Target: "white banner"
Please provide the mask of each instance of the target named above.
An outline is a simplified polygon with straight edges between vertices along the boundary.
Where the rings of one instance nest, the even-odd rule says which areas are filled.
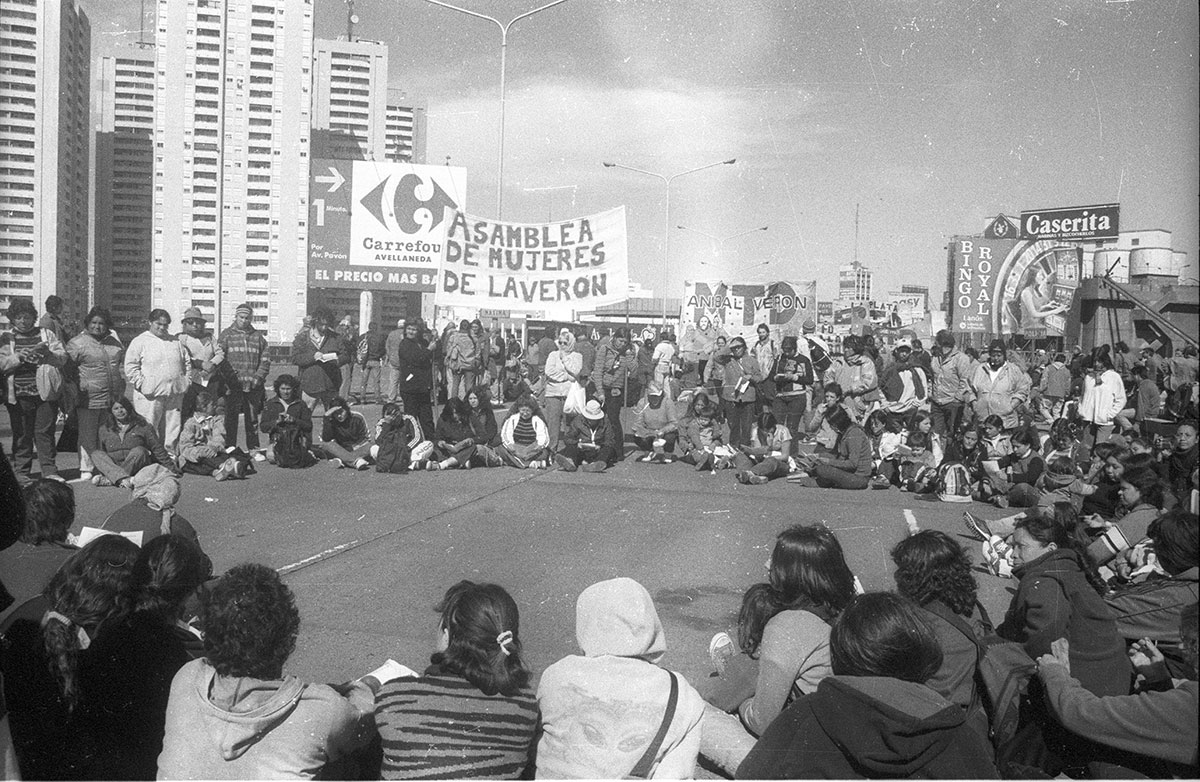
[[[597,214],[554,223],[525,224],[500,222],[456,212],[448,213],[444,247],[435,296],[436,305],[527,312],[544,312],[548,318],[569,317],[572,310],[591,310],[598,306],[624,301],[628,295],[628,263],[625,210],[624,206]]]
[[[791,280],[761,283],[728,283],[721,281],[697,281],[686,285],[682,303],[681,326],[685,334],[690,327],[731,337],[740,335],[751,345],[757,340],[756,327],[764,322],[771,329],[773,338],[790,335],[800,335],[805,321],[812,320],[815,326],[817,318],[816,281]]]

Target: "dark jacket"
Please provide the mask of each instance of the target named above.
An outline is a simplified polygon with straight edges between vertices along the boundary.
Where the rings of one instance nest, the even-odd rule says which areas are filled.
[[[604,388],[614,388],[623,389],[627,378],[632,381],[637,369],[637,358],[632,345],[627,343],[623,351],[618,351],[612,346],[610,337],[601,340],[596,350],[591,379],[597,389]],[[545,364],[544,358],[541,363]]]
[[[1057,549],[1013,570],[1020,582],[1004,620],[996,632],[1003,638],[1021,643],[1033,659],[1050,652],[1052,641],[1065,637],[1070,643],[1070,673],[1095,695],[1125,695],[1130,691],[1131,669],[1123,641],[1118,634],[1114,614],[1088,582],[1080,564],[1079,554],[1073,550]]]
[[[990,758],[986,736],[967,720],[965,712],[924,685],[889,678],[832,676],[821,681],[816,692],[800,698],[773,721],[736,771],[737,779],[854,778],[980,779],[1000,777]]]
[[[369,443],[371,438],[368,426],[362,414],[352,411],[344,421],[337,421],[327,414],[324,417],[321,438],[322,442],[334,442],[346,449],[352,450]]]
[[[487,408],[483,408],[478,412],[471,412],[470,423],[473,438],[475,445],[488,445],[499,444],[499,431],[494,412]]]
[[[308,329],[302,329],[293,341],[291,360],[297,367],[302,391],[312,397],[327,398],[336,394],[341,384],[341,373],[340,366],[352,360],[351,352],[344,339],[335,332],[326,332],[319,347],[314,346]],[[336,353],[338,357],[336,361],[317,362],[314,355],[318,351],[322,353]]]
[[[873,451],[870,439],[860,425],[853,424],[839,437],[836,446],[836,457],[827,462],[831,466],[862,477],[869,477],[873,469]]]
[[[150,452],[158,463],[174,469],[175,464],[165,449],[155,430],[149,424],[135,423],[122,433],[111,421],[101,427],[99,433],[99,448],[119,464],[125,459],[133,448],[141,446]]]
[[[790,357],[782,355],[774,361],[767,379],[774,382],[776,394],[783,397],[799,395],[807,388],[813,384],[813,369],[810,360],[805,356],[798,354]]]
[[[418,340],[405,338],[401,340],[398,346],[395,364],[398,372],[397,388],[404,393],[429,392],[432,388],[432,365],[433,359],[431,351]]]
[[[295,420],[301,431],[310,436],[313,428],[311,409],[304,402],[299,399],[294,400],[285,407],[284,402],[276,395],[264,403],[260,424],[260,430],[269,435],[274,435],[279,422],[280,415],[286,412]]]
[[[1194,566],[1171,577],[1152,578],[1142,583],[1114,590],[1103,597],[1116,618],[1117,631],[1127,642],[1148,638],[1156,642],[1163,653],[1173,676],[1185,679],[1187,675],[1180,635],[1180,619],[1183,609],[1200,598],[1200,567]]]
[[[577,444],[581,442],[592,443],[602,448],[609,447],[616,451],[617,447],[617,438],[615,430],[607,418],[603,418],[596,422],[590,422],[581,415],[576,415],[562,433],[562,439],[569,444]],[[594,427],[589,423],[596,423]]]
[[[1185,452],[1172,451],[1165,460],[1168,479],[1172,491],[1180,505],[1186,507],[1191,487],[1191,475],[1197,468],[1200,445],[1195,445]]]

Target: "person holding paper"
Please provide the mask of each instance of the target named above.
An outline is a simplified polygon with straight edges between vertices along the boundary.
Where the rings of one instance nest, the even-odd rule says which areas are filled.
[[[383,748],[382,779],[425,778],[458,778],[519,779],[529,764],[538,723],[538,706],[530,685],[530,672],[523,658],[517,605],[508,592],[498,585],[463,580],[448,589],[435,609],[440,614],[436,647],[423,674],[411,672],[384,685],[376,696],[375,717]]]
[[[332,319],[327,310],[319,308],[310,315],[312,326],[297,334],[292,346],[291,362],[297,366],[303,395],[314,414],[318,403],[327,410],[331,399],[337,396],[342,380],[340,366],[349,354],[349,349],[342,338],[329,327]]]
[[[185,664],[174,677],[167,708],[162,752],[157,760],[159,779],[240,779],[299,778],[354,778],[353,753],[367,745],[373,735],[374,694],[386,680],[403,672],[398,664],[385,665],[365,677],[337,688],[283,675],[283,667],[295,647],[301,621],[292,593],[274,570],[262,564],[242,564],[234,567],[201,594],[200,614],[205,632],[204,657]]]
[[[717,353],[714,358],[721,370],[721,397],[726,419],[730,428],[729,444],[735,448],[750,444],[750,434],[757,397],[757,384],[764,380],[759,362],[748,354],[745,340],[737,336],[730,341],[728,349]]]

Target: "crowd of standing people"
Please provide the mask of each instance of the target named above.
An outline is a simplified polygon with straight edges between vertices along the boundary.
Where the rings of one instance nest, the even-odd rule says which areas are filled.
[[[941,331],[930,354],[918,340],[882,353],[870,338],[849,337],[833,352],[811,325],[776,342],[764,323],[754,344],[717,334],[703,349],[668,335],[651,345],[620,329],[601,339],[573,328],[553,328],[522,346],[467,320],[437,335],[417,320],[361,336],[323,310],[313,312],[291,345],[292,372],[272,375],[267,343],[245,304],[227,329],[211,335],[199,310],[187,310],[177,335],[165,310],[150,312],[147,330],[123,346],[104,309],[92,309],[79,335],[17,301],[0,348],[13,429],[13,461],[0,450],[0,750],[7,775],[31,778],[501,778],[690,777],[700,760],[736,778],[1194,776],[1197,772],[1197,399],[1195,349],[1165,360],[1150,348],[1135,356],[1125,345],[1025,356],[996,339],[980,357]],[[630,455],[640,462],[732,471],[740,483],[906,491],[934,501],[980,503],[962,516],[988,572],[975,571],[976,554],[943,532],[913,529],[893,546],[895,591],[864,593],[834,533],[820,525],[789,525],[774,540],[765,580],[748,586],[738,607],[737,636],[719,632],[708,645],[713,675],[689,678],[660,666],[668,641],[649,590],[630,578],[588,585],[575,600],[577,653],[549,665],[533,687],[516,602],[501,585],[459,581],[434,608],[437,642],[421,672],[389,660],[355,681],[319,685],[282,673],[302,629],[293,594],[274,570],[248,563],[216,575],[195,528],[176,511],[182,473],[241,479],[260,469],[327,465],[384,473],[505,467],[602,473]],[[59,413],[74,430],[82,471],[93,483],[129,489],[131,498],[90,542],[74,537],[75,491],[57,475]],[[1016,588],[1002,620],[994,623],[977,599],[979,578],[1013,578]],[[372,379],[382,414],[372,427],[360,409]]]

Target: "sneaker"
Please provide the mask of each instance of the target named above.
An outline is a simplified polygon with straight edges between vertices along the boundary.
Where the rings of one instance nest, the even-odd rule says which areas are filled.
[[[709,658],[718,674],[723,674],[728,662],[736,653],[736,647],[730,635],[723,631],[715,634],[710,641],[709,648]]]
[[[553,461],[558,470],[568,472],[575,472],[578,468],[574,461],[563,454],[554,454]]]
[[[655,454],[652,452],[648,452],[643,456],[636,461],[643,463],[649,463],[655,460]]]
[[[607,467],[606,463],[597,460],[586,464],[581,467],[583,471],[591,473],[601,473],[606,471]]]
[[[370,465],[367,459],[359,457],[355,462],[353,466],[356,471],[364,471],[369,469]]]
[[[763,485],[768,483],[769,479],[765,476],[751,474],[750,478],[746,481],[750,485]]]
[[[885,490],[890,489],[892,484],[890,482],[885,476],[876,476],[870,480],[870,488],[876,490]]]
[[[247,474],[247,464],[241,460],[235,459],[231,459],[230,462],[232,465],[232,477],[239,479],[244,479]]]
[[[660,455],[659,463],[664,464],[669,464],[674,463],[675,459],[672,455],[664,453]]]
[[[972,536],[979,540],[986,541],[993,535],[986,520],[976,515],[969,512],[964,512],[962,518],[963,523]]]
[[[713,460],[713,454],[706,452],[697,459],[696,468],[695,466],[696,471],[703,471],[709,468]]]
[[[981,549],[985,565],[988,571],[999,577],[1006,578],[1012,578],[1011,546],[999,536],[993,535],[982,543]]]
[[[328,463],[338,469],[342,469],[347,466],[344,461],[339,458],[329,458]]]
[[[57,473],[54,473],[42,476],[46,479],[53,480],[65,484],[67,483],[66,479]]]
[[[537,470],[542,469],[546,469],[548,465],[546,461],[542,460],[535,460],[529,463],[529,468]]]
[[[750,483],[750,479],[754,474],[748,470],[741,470],[735,473],[735,478],[739,483],[746,484]]]
[[[426,471],[437,471],[441,469],[441,465],[438,461],[434,459],[430,459],[426,465]]]
[[[213,471],[212,476],[218,482],[224,481],[234,477],[233,460],[227,460],[220,465],[220,467]]]
[[[991,504],[998,508],[1008,508],[1010,504],[1007,496],[1003,495],[997,495],[991,498]]]
[[[252,457],[254,461],[259,462],[266,462],[267,458],[264,451],[255,451]]]
[[[90,471],[80,471],[79,481],[90,481],[94,478],[94,473]]]
[[[98,474],[91,477],[91,482],[94,486],[101,487],[111,487],[114,483],[102,474]]]

